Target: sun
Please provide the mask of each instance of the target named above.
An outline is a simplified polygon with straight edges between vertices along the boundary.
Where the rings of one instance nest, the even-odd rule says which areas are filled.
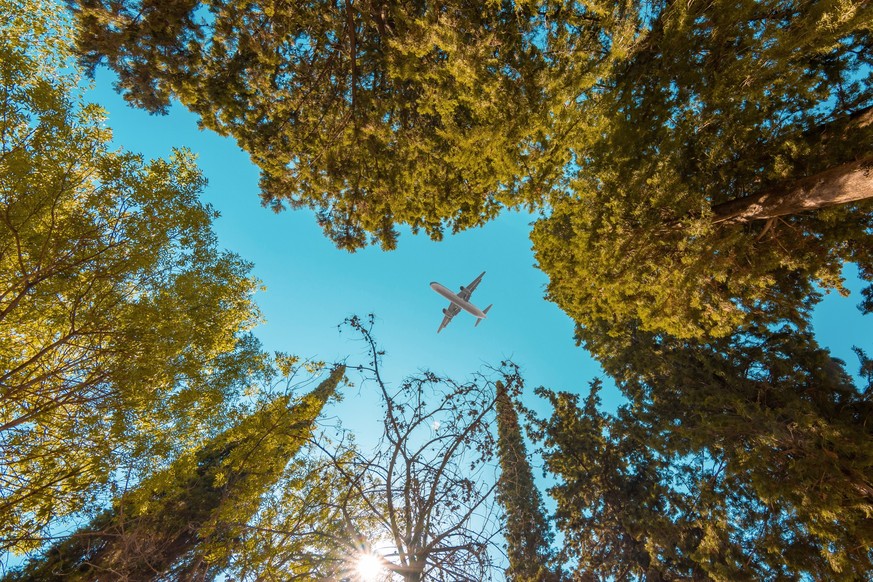
[[[356,565],[356,572],[358,577],[361,582],[376,582],[384,571],[382,561],[378,556],[371,553],[362,553],[358,558]]]

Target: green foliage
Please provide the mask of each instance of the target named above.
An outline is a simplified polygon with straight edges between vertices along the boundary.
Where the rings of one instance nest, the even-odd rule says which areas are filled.
[[[798,179],[870,154],[873,126],[850,115],[870,106],[873,93],[869,82],[873,9],[869,4],[842,1],[796,2],[746,0],[739,2],[640,2],[636,14],[650,14],[631,46],[607,71],[597,70],[601,80],[577,102],[578,129],[567,140],[575,165],[566,192],[553,194],[548,214],[537,223],[532,236],[537,260],[550,279],[548,295],[579,324],[580,339],[590,341],[586,328],[615,320],[638,320],[641,329],[686,338],[722,337],[747,322],[806,321],[809,304],[817,298],[813,285],[840,290],[843,262],[856,262],[866,280],[873,277],[870,201],[788,216],[770,222],[715,224],[713,206],[749,195],[787,188]],[[614,35],[614,25],[593,14],[579,33],[582,38]]]
[[[505,527],[503,534],[506,540],[509,565],[506,571],[508,580],[523,582],[543,582],[556,581],[561,578],[550,569],[552,558],[550,544],[553,538],[543,511],[541,496],[534,482],[517,415],[509,390],[517,394],[521,392],[521,377],[508,378],[510,385],[498,380],[495,386],[498,436],[497,451],[501,472],[498,483],[497,497],[504,510]]]
[[[392,249],[398,236],[394,225],[405,224],[438,240],[446,228],[454,232],[484,223],[504,205],[515,207],[536,201],[561,168],[539,164],[550,149],[541,77],[546,61],[537,45],[537,3],[452,1],[448,3],[359,1],[283,3],[176,0],[172,2],[75,0],[78,45],[84,63],[91,68],[104,61],[119,75],[118,87],[129,102],[154,112],[166,111],[173,96],[198,115],[203,126],[233,137],[262,170],[262,199],[276,211],[287,205],[313,209],[326,234],[340,247],[353,250],[373,241]]]
[[[873,528],[869,517],[873,514],[873,450],[870,445],[872,435],[868,420],[873,410],[869,397],[855,387],[841,364],[816,344],[811,335],[786,326],[776,330],[748,328],[730,337],[704,344],[666,339],[648,342],[654,349],[650,357],[641,362],[626,354],[626,366],[638,376],[625,385],[642,419],[670,450],[679,453],[705,449],[725,462],[727,473],[739,480],[765,504],[791,510],[796,526],[787,530],[806,534],[827,562],[815,577],[854,579],[873,569]],[[804,559],[792,552],[792,558],[802,563]]]
[[[578,395],[542,391],[555,408],[552,417],[540,424],[540,436],[545,440],[547,468],[561,479],[550,491],[557,503],[556,523],[565,536],[565,558],[575,560],[577,575],[615,578],[721,580],[798,579],[858,580],[870,573],[872,556],[869,547],[870,478],[869,431],[860,420],[867,412],[843,390],[843,401],[829,408],[814,405],[814,388],[808,384],[792,388],[785,377],[765,393],[765,382],[749,379],[747,385],[757,384],[757,400],[742,398],[724,382],[705,384],[690,365],[683,376],[667,380],[672,391],[649,392],[612,416],[598,411],[598,382],[580,408]],[[838,368],[832,368],[836,382],[842,381]]]
[[[144,162],[140,156],[109,149],[110,134],[99,107],[80,103],[75,77],[61,71],[63,38],[52,36],[48,9],[15,4],[0,31],[0,315],[0,515],[0,548],[21,552],[37,547],[49,521],[81,510],[118,466],[145,465],[198,439],[223,417],[226,401],[264,371],[258,342],[246,333],[259,317],[250,297],[258,283],[249,276],[250,265],[233,254],[218,250],[210,224],[216,213],[196,198],[205,183],[188,151],[176,151],[170,159]],[[35,48],[29,42],[48,37]]]
[[[342,488],[335,485],[340,482],[352,454],[351,450],[339,452],[329,459],[319,452],[316,446],[308,446],[299,453],[296,461],[289,466],[283,477],[262,500],[258,514],[235,542],[234,553],[224,573],[234,580],[327,580],[340,579],[353,568],[353,557],[361,550],[345,519],[347,514],[353,515],[355,524],[366,532],[366,524],[373,516],[363,507],[354,507],[354,500],[347,499]]]
[[[580,22],[580,39],[624,38],[613,62],[581,62],[602,81],[584,87],[577,104],[578,127],[567,140],[575,163],[565,191],[552,193],[548,214],[536,223],[532,237],[538,264],[550,276],[548,295],[577,322],[577,338],[593,352],[632,403],[615,417],[598,413],[593,395],[581,410],[570,395],[550,396],[556,410],[544,433],[551,450],[548,464],[564,481],[552,491],[559,503],[558,522],[582,573],[604,576],[670,577],[859,579],[871,571],[869,515],[873,512],[869,393],[856,390],[839,365],[814,343],[808,328],[810,310],[819,297],[816,285],[841,291],[841,271],[845,262],[857,263],[865,280],[873,277],[870,201],[792,215],[768,222],[717,223],[717,205],[754,194],[787,190],[802,178],[870,154],[870,70],[871,6],[862,2],[642,2],[624,14],[626,25],[592,11],[590,20]]]
[[[703,459],[706,465],[719,467],[719,478],[703,488],[702,498],[712,505],[688,510],[708,518],[695,525],[733,548],[728,555],[719,550],[719,561],[700,562],[700,547],[685,554],[714,578],[735,579],[735,566],[749,560],[762,578],[807,575],[817,579],[859,579],[873,570],[873,531],[869,515],[873,515],[873,453],[871,441],[869,390],[859,391],[838,362],[817,346],[810,334],[786,325],[782,328],[748,327],[729,337],[700,342],[655,335],[627,328],[600,343],[609,355],[603,357],[604,366],[631,401],[626,410],[608,424],[616,442],[637,452],[619,454],[620,462],[599,455],[602,466],[618,465],[633,473],[646,465],[638,455],[654,456],[662,467],[655,471],[657,491],[672,474],[693,471],[688,459]],[[552,470],[565,475],[571,470],[555,466],[555,457],[564,463],[593,464],[580,458],[604,447],[590,436],[601,430],[593,427],[584,438],[569,429],[552,460]],[[571,491],[566,502],[592,507],[591,498]],[[591,477],[577,472],[568,481],[590,487]],[[615,487],[594,484],[588,495],[603,494]],[[670,499],[668,507],[682,507],[681,503]],[[584,413],[592,417],[594,409],[588,405]],[[650,510],[659,511],[654,496]],[[648,522],[650,518],[638,516],[634,521]],[[684,479],[682,488],[695,491]]]
[[[234,554],[240,551],[238,545],[250,519],[258,512],[264,494],[280,480],[287,465],[311,436],[314,425],[325,403],[335,394],[345,369],[340,365],[313,391],[296,400],[289,395],[279,397],[196,450],[182,455],[166,469],[148,477],[134,489],[123,493],[114,503],[112,508],[99,516],[88,526],[46,552],[45,556],[10,578],[24,580],[97,580],[109,574],[128,579],[144,579],[159,575],[177,579],[212,578],[226,566]],[[297,489],[303,489],[303,483],[297,481]]]
[[[203,125],[235,138],[262,170],[262,194],[266,205],[312,208],[328,236],[343,248],[354,249],[373,241],[393,249],[400,224],[433,236],[485,223],[504,207],[525,207],[545,212],[532,235],[538,262],[550,278],[549,296],[584,328],[611,315],[639,319],[643,328],[690,339],[725,334],[750,321],[804,320],[816,284],[842,291],[840,270],[845,261],[857,262],[865,279],[873,277],[870,201],[761,223],[714,224],[714,206],[789,185],[801,178],[870,155],[873,124],[858,124],[851,116],[871,106],[871,5],[846,0],[673,2],[664,0],[500,3],[454,0],[450,4],[358,2],[283,5],[181,0],[174,2],[75,0],[77,39],[82,60],[92,68],[105,61],[119,76],[118,87],[132,103],[152,111],[164,111],[174,96],[199,116]]]
[[[600,382],[596,380],[580,408],[578,395],[538,390],[553,406],[552,418],[540,422],[537,433],[546,446],[546,468],[560,479],[548,492],[556,501],[556,524],[564,536],[562,557],[575,571],[575,578],[585,580],[612,579],[621,580],[636,579],[659,580],[683,579],[706,580],[713,569],[727,575],[722,579],[751,580],[758,564],[748,562],[726,536],[725,507],[706,506],[718,498],[710,485],[710,495],[701,498],[702,491],[717,474],[711,471],[685,475],[688,492],[681,492],[673,483],[679,481],[681,468],[673,466],[651,448],[644,434],[625,416],[613,417],[598,411]],[[732,524],[734,537],[738,535],[737,524]]]

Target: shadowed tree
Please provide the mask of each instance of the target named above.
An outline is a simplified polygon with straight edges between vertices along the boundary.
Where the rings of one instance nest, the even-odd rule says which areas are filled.
[[[498,482],[497,498],[503,508],[505,525],[503,535],[506,539],[509,565],[506,571],[507,579],[519,582],[557,582],[561,577],[553,571],[553,558],[550,544],[553,537],[545,517],[540,494],[535,484],[517,415],[510,393],[520,394],[522,390],[521,377],[508,378],[512,383],[506,384],[498,379],[496,383],[496,414],[498,434],[497,451],[501,472]]]
[[[732,336],[701,342],[651,334],[628,328],[615,331],[605,348],[611,355],[602,361],[630,402],[614,435],[639,453],[622,455],[618,466],[637,467],[643,463],[636,455],[653,455],[668,467],[681,467],[689,458],[700,458],[719,468],[719,480],[701,489],[719,511],[705,510],[719,520],[710,525],[732,537],[736,545],[760,574],[755,578],[810,576],[815,579],[860,579],[873,572],[873,558],[869,515],[873,508],[873,456],[871,452],[871,407],[869,386],[860,390],[845,372],[842,363],[817,346],[810,334],[787,325],[781,328],[747,327]],[[591,450],[584,440],[567,440],[561,447],[566,462],[576,463],[582,451]],[[664,475],[676,470],[661,468],[655,474]],[[704,569],[715,578],[720,570]],[[732,578],[731,569],[720,578]],[[680,506],[672,500],[668,507]]]
[[[226,567],[250,518],[257,512],[263,495],[280,479],[286,466],[311,436],[315,422],[327,400],[334,396],[345,369],[340,365],[313,391],[298,399],[283,395],[242,420],[235,426],[216,436],[199,449],[177,459],[166,469],[147,478],[134,489],[123,494],[109,510],[100,515],[89,525],[47,551],[42,559],[31,562],[23,571],[9,575],[9,580],[79,580],[172,578],[178,580],[211,579]]]
[[[0,549],[21,553],[39,546],[50,520],[63,518],[83,509],[109,480],[116,467],[134,458],[143,466],[189,446],[224,420],[228,401],[263,373],[264,358],[257,341],[246,332],[260,318],[250,296],[259,285],[250,275],[250,265],[232,253],[220,251],[210,224],[217,214],[197,199],[205,183],[189,151],[176,151],[169,159],[144,162],[141,156],[110,148],[110,135],[100,108],[83,102],[74,67],[67,69],[64,22],[46,5],[3,1],[0,28],[0,451]]]
[[[714,483],[720,474],[720,468],[707,465],[696,458],[674,464],[651,448],[639,426],[625,411],[614,417],[598,411],[600,382],[595,381],[581,407],[578,395],[539,390],[554,408],[551,417],[537,423],[536,434],[545,446],[546,467],[559,481],[548,492],[556,501],[556,524],[563,537],[561,559],[577,580],[751,580],[773,574],[742,548],[743,524],[727,519],[725,491]]]
[[[539,423],[539,435],[545,442],[547,467],[560,481],[550,492],[558,504],[556,521],[565,540],[564,559],[573,561],[577,575],[583,579],[710,580],[811,579],[858,580],[870,573],[870,555],[863,496],[839,489],[854,486],[842,476],[832,474],[840,462],[847,468],[850,461],[857,471],[860,462],[826,454],[842,426],[820,430],[820,443],[811,442],[815,432],[795,425],[795,450],[786,449],[789,443],[766,426],[757,427],[725,409],[718,417],[705,410],[716,403],[713,393],[704,399],[697,389],[687,396],[700,404],[692,411],[674,399],[648,408],[636,405],[621,408],[615,417],[597,411],[599,382],[580,408],[576,395],[541,391],[554,407],[552,417]],[[793,460],[784,464],[780,457],[787,454]],[[813,448],[820,448],[822,454],[810,455]],[[819,510],[820,522],[810,512]],[[765,424],[764,414],[754,420]]]
[[[551,150],[541,77],[546,62],[538,45],[539,2],[424,1],[394,3],[377,0],[285,3],[175,0],[171,2],[73,0],[81,59],[91,69],[103,62],[119,75],[117,87],[129,102],[153,112],[166,111],[173,97],[199,116],[201,125],[235,138],[261,170],[262,201],[277,211],[285,206],[312,208],[326,234],[340,247],[353,250],[373,241],[391,249],[396,243],[396,225],[407,225],[438,240],[446,228],[454,232],[484,223],[503,206],[517,207],[532,202],[561,169],[539,163]]]

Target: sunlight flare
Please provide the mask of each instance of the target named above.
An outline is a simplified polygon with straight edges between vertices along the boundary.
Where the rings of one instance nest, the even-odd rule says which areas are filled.
[[[381,558],[375,554],[369,553],[363,553],[358,558],[356,566],[356,572],[361,582],[376,582],[384,571]]]

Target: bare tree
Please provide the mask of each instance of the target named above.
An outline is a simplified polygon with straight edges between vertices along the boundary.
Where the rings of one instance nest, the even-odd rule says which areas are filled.
[[[350,371],[356,369],[363,374],[363,387],[374,384],[381,396],[384,415],[384,430],[373,453],[356,452],[351,463],[339,466],[348,501],[356,506],[362,502],[374,519],[363,533],[348,516],[347,525],[361,541],[362,557],[370,554],[380,561],[384,579],[411,582],[426,580],[486,580],[501,569],[494,562],[500,528],[500,511],[495,499],[498,469],[494,454],[495,382],[511,383],[518,370],[511,364],[475,376],[463,384],[427,371],[406,378],[394,389],[383,379],[381,361],[382,355],[372,335],[373,316],[366,321],[354,316],[344,323],[360,334],[366,344],[369,362],[361,366],[347,365]]]

